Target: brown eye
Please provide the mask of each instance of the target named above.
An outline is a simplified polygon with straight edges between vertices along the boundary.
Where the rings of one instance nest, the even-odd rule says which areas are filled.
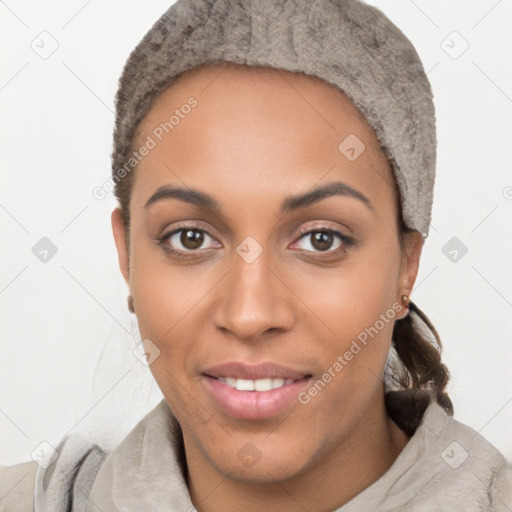
[[[184,227],[173,231],[158,239],[158,243],[163,246],[165,250],[169,251],[177,255],[180,253],[184,255],[188,253],[200,252],[199,249],[204,249],[205,242],[209,239],[213,242],[216,240],[204,230],[198,228]],[[206,249],[210,248],[213,246],[211,242],[209,248],[207,245]]]
[[[204,232],[197,230],[188,229],[181,231],[180,242],[186,249],[193,250],[200,248],[204,241]]]
[[[321,251],[327,250],[331,247],[334,238],[332,234],[328,232],[324,231],[320,231],[318,232],[314,232],[309,235],[311,238],[313,247]]]
[[[328,251],[333,252],[347,241],[342,234],[332,230],[326,230],[318,229],[316,230],[312,230],[302,235],[299,241],[303,246],[302,248],[308,251],[315,252],[324,252]],[[338,244],[333,247],[333,246],[337,238]]]

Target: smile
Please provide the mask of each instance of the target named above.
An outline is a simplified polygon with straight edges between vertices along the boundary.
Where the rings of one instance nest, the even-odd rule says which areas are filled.
[[[254,380],[246,379],[239,379],[232,377],[223,378],[219,376],[218,380],[225,383],[232,388],[242,391],[251,391],[262,392],[280,388],[285,385],[291,384],[296,381],[294,379],[274,378],[266,378]]]
[[[298,380],[278,378],[242,379],[215,377],[204,375],[202,381],[205,386],[207,395],[212,399],[214,406],[231,417],[242,420],[261,420],[272,417],[284,412],[288,408],[299,405],[297,398],[302,391],[306,390],[310,383],[311,377],[307,376]]]

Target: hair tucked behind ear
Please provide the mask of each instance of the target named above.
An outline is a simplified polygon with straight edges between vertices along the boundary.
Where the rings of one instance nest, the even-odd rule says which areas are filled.
[[[398,391],[389,391],[386,395],[386,410],[393,420],[407,435],[412,436],[420,422],[426,408],[433,398],[450,414],[453,414],[453,405],[445,389],[450,377],[448,369],[441,360],[441,343],[439,335],[427,316],[411,301],[409,305],[410,312],[406,317],[395,322],[393,333],[394,346],[406,371],[396,373],[393,378],[402,389]],[[421,320],[434,336],[437,347],[432,344],[420,327],[416,320]]]
[[[441,359],[442,344],[438,332],[425,314],[418,308],[414,302],[410,301],[409,306],[409,313],[406,317],[395,321],[392,337],[396,352],[402,364],[400,368],[395,368],[390,378],[398,389],[386,392],[385,399],[387,413],[392,419],[408,436],[412,436],[420,423],[426,409],[433,398],[448,414],[453,415],[454,410],[453,405],[445,389],[450,377],[449,371]],[[415,231],[405,226],[400,207],[400,190],[396,187],[398,200],[397,207],[398,230],[402,250],[406,250],[406,234]]]

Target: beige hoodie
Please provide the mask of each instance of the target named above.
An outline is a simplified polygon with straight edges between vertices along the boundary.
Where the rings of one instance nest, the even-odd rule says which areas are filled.
[[[184,466],[179,454],[179,426],[164,398],[157,406],[141,420],[115,449],[108,453],[79,435],[64,438],[58,448],[59,457],[46,470],[32,462],[0,467],[0,511],[47,512],[69,512],[166,511],[195,512],[183,475]],[[473,429],[457,421],[443,410],[436,402],[431,401],[416,432],[385,474],[371,485],[335,512],[448,511],[479,511],[512,512],[512,467],[498,450]]]

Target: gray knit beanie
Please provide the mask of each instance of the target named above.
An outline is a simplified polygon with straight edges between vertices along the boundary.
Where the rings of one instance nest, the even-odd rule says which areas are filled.
[[[373,128],[390,163],[400,191],[402,214],[406,226],[427,236],[431,217],[436,156],[435,114],[431,87],[415,48],[407,38],[381,11],[358,0],[178,0],[157,21],[129,56],[120,79],[116,100],[116,117],[113,152],[113,175],[116,179],[116,194],[119,199],[119,171],[130,157],[133,137],[141,120],[150,108],[157,94],[170,85],[177,75],[200,65],[221,62],[270,67],[313,75],[342,90],[361,111]]]

